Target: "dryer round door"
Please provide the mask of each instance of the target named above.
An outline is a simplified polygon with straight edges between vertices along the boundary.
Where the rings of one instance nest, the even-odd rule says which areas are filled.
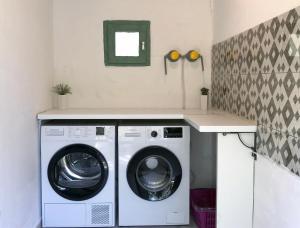
[[[143,199],[150,201],[160,201],[165,199],[169,197],[176,191],[180,184],[182,176],[182,169],[180,163],[178,159],[172,152],[165,148],[158,146],[151,146],[142,149],[135,154],[130,161],[127,168],[127,177],[128,183],[133,192],[138,196]]]
[[[72,144],[60,149],[52,158],[48,166],[48,178],[51,185],[57,194],[67,199],[76,201],[85,200],[91,198],[100,192],[106,184],[108,176],[108,165],[103,155],[97,150],[89,145],[81,144]]]

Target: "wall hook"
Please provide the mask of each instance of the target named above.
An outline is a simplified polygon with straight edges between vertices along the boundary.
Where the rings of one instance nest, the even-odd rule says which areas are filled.
[[[184,56],[188,61],[193,62],[197,61],[199,59],[201,60],[202,70],[203,72],[204,70],[203,56],[197,51],[195,50],[191,50],[186,54]]]
[[[164,56],[164,63],[165,71],[165,75],[167,75],[167,60],[171,61],[172,62],[176,62],[182,57],[180,53],[176,50],[171,50],[169,53]]]

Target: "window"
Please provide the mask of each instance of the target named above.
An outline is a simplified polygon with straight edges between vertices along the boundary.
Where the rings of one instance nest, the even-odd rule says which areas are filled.
[[[104,37],[104,48],[105,66],[150,66],[150,21],[121,21],[103,21]]]

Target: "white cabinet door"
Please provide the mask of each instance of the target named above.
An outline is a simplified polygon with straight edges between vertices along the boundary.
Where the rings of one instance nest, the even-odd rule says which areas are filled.
[[[253,166],[254,160],[251,154],[251,150],[243,145],[239,140],[237,134],[227,134],[225,137],[222,133],[218,133],[217,142],[217,228],[252,228],[253,200]],[[240,134],[243,140],[247,145],[252,146],[254,141],[254,134]]]

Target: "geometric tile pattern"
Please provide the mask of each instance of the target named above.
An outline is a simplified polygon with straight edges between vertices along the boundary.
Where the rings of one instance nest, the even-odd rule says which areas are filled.
[[[257,141],[257,151],[261,154],[269,157],[279,164],[287,167],[293,172],[300,176],[300,7],[299,7],[268,21],[213,46],[212,51],[212,106],[219,109],[245,117],[252,120],[256,120],[258,124]]]

